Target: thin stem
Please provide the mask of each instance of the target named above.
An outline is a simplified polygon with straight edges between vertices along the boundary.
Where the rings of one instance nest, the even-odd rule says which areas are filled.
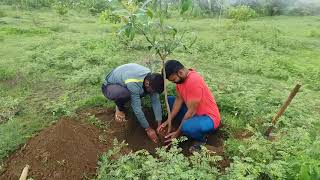
[[[144,36],[149,43],[154,47],[154,43],[151,41],[143,29],[138,26],[139,25],[134,24],[134,25]]]
[[[168,119],[171,119],[171,114],[170,107],[168,102],[168,98],[167,83],[166,78],[165,65],[165,61],[166,57],[165,56],[162,60],[163,64],[163,73],[164,85],[164,89],[165,99],[168,116]]]

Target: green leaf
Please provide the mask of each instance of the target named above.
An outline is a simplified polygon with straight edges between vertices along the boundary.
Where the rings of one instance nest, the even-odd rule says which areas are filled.
[[[125,32],[128,27],[128,25],[126,25],[122,27],[118,32],[118,34],[123,34],[121,33]]]
[[[119,30],[118,34],[120,34],[124,33],[126,37],[128,37],[131,42],[134,38],[135,36],[135,30],[132,23],[130,23],[124,26],[124,27]]]
[[[167,26],[167,28],[172,32],[173,38],[177,33],[177,29],[171,26]]]
[[[142,6],[141,7],[141,8],[145,8],[146,7],[148,3],[152,2],[152,0],[146,0],[148,1],[144,2]]]
[[[300,171],[299,176],[298,174],[298,179],[303,179],[307,180],[311,179],[311,178],[309,174],[309,167],[308,169],[307,165],[302,165]]]
[[[135,36],[135,31],[132,24],[129,24],[128,28],[126,28],[125,32],[126,36],[130,39],[131,42],[134,38]]]
[[[192,0],[182,0],[181,3],[181,9],[180,14],[182,14],[186,12],[191,6],[192,4]]]
[[[125,16],[129,15],[129,11],[125,9],[120,9],[118,10],[111,11],[113,12],[111,13],[119,16]]]
[[[197,36],[194,36],[194,38],[189,45],[189,49],[190,48],[195,44],[197,40]]]
[[[146,11],[147,16],[149,16],[152,20],[153,16],[153,13],[151,9],[147,9],[147,13]]]
[[[159,18],[160,22],[161,27],[162,26],[164,21],[164,18],[161,14]]]

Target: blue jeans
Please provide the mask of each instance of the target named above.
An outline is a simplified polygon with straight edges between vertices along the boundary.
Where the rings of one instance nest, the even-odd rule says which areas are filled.
[[[196,115],[191,118],[184,121],[182,125],[181,130],[182,134],[192,139],[197,141],[204,142],[206,141],[206,135],[213,132],[214,130],[214,125],[213,121],[209,116],[205,115],[201,116]],[[181,121],[183,118],[188,109],[187,110],[187,105],[183,104],[180,110],[174,119],[174,121]],[[169,96],[168,101],[171,111],[175,100],[175,96]]]

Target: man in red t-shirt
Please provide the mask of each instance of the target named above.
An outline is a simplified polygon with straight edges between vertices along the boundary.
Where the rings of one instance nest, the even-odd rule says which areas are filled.
[[[165,63],[166,76],[168,80],[176,84],[176,97],[172,96],[168,97],[169,104],[171,109],[171,117],[158,128],[159,133],[164,127],[168,126],[168,135],[165,137],[168,138],[167,142],[170,142],[173,138],[177,138],[181,134],[185,135],[189,138],[202,143],[195,143],[198,144],[202,144],[206,142],[206,136],[213,131],[219,127],[220,123],[220,115],[218,107],[212,94],[210,90],[201,75],[193,69],[188,69],[183,66],[179,61],[174,60],[170,60]],[[172,123],[173,119],[181,122],[179,127],[176,131],[172,132]]]

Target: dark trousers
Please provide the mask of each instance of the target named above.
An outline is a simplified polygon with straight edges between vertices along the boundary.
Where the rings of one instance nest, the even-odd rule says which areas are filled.
[[[130,93],[128,89],[127,88],[117,84],[106,84],[108,85],[103,84],[102,87],[102,91],[105,97],[110,100],[114,101],[120,111],[124,111],[125,109],[124,105],[130,100]]]

